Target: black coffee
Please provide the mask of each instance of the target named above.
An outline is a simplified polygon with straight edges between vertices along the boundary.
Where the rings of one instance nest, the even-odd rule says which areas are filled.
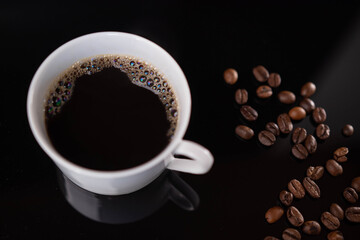
[[[56,79],[54,87],[50,90],[49,97],[45,109],[46,113],[45,119],[48,135],[53,145],[58,152],[67,159],[84,167],[99,170],[117,170],[129,168],[139,165],[149,160],[158,154],[167,146],[175,131],[178,115],[176,98],[170,85],[155,68],[144,62],[130,57],[115,55],[105,55],[82,60],[76,63]]]

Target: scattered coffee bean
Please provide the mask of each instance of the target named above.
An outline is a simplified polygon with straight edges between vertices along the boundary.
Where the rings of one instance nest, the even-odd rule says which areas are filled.
[[[248,126],[242,125],[238,125],[235,129],[235,133],[240,137],[245,140],[247,140],[251,139],[254,135],[254,131],[250,128]]]
[[[343,234],[340,231],[336,230],[337,231],[333,231],[329,233],[328,232],[327,239],[330,240],[344,240]]]
[[[317,142],[314,136],[310,135],[308,135],[305,140],[305,141],[304,145],[307,150],[309,154],[314,154],[316,152],[317,148]]]
[[[301,143],[305,140],[307,136],[307,132],[305,128],[304,128],[299,127],[295,128],[292,134],[292,142],[295,144]]]
[[[342,208],[337,204],[336,203],[332,203],[330,206],[330,213],[332,214],[340,220],[343,220],[344,218],[344,212]]]
[[[287,217],[289,221],[293,226],[297,227],[301,226],[304,222],[304,220],[303,216],[297,208],[293,206],[290,206],[287,211]]]
[[[340,223],[339,219],[329,212],[324,212],[321,216],[321,221],[324,225],[324,226],[330,230],[335,230],[339,228],[340,227]]]
[[[317,123],[321,123],[325,122],[325,121],[327,117],[327,115],[325,109],[321,107],[317,107],[313,110],[312,114],[313,120]]]
[[[238,89],[237,91],[236,89],[235,96],[235,100],[237,103],[243,105],[241,104],[246,104],[248,100],[248,93],[246,89]]]
[[[301,240],[301,235],[299,231],[293,228],[288,228],[284,230],[282,234],[282,239],[285,240]]]
[[[226,83],[232,85],[236,83],[238,79],[238,74],[236,70],[232,68],[229,68],[224,71],[224,79]]]
[[[296,97],[294,93],[290,91],[285,91],[287,90],[283,91],[282,91],[278,93],[278,98],[281,103],[288,104],[292,104],[296,101]]]
[[[316,183],[310,178],[309,177],[305,177],[303,181],[303,185],[306,190],[311,197],[316,198],[320,198],[320,189]]]
[[[271,224],[277,221],[281,218],[284,213],[284,211],[281,207],[277,206],[275,206],[267,210],[267,212],[265,214],[265,218],[267,222]]]
[[[292,179],[288,184],[288,188],[290,192],[294,195],[294,197],[299,199],[304,198],[305,194],[305,190],[300,182],[296,179]]]
[[[304,224],[302,229],[305,234],[312,235],[319,235],[321,232],[321,228],[320,224],[316,221],[306,221]]]
[[[319,139],[324,140],[330,137],[330,129],[328,125],[324,124],[319,124],[316,129],[316,135]]]
[[[308,152],[306,148],[301,144],[296,144],[292,147],[292,151],[291,149],[293,155],[298,159],[304,160],[305,159],[308,157]]]
[[[342,131],[343,135],[348,137],[353,135],[354,131],[354,129],[352,125],[348,124],[346,124],[342,129]]]
[[[281,240],[277,238],[272,236],[267,236],[263,239],[266,240]]]
[[[323,176],[324,172],[324,168],[321,166],[315,166],[317,167],[310,166],[307,170],[307,176],[311,178],[313,180],[318,180]]]
[[[359,177],[355,177],[352,181],[351,183],[351,187],[355,189],[356,191],[360,193],[360,175]]]
[[[315,108],[315,104],[312,100],[308,98],[304,98],[304,99],[300,101],[299,106],[303,108],[306,112],[308,114],[310,114]]]
[[[268,83],[271,87],[275,88],[280,86],[281,82],[281,78],[279,74],[277,73],[271,73],[269,76]]]
[[[265,129],[271,132],[276,136],[279,136],[280,134],[280,130],[277,124],[273,122],[270,122],[266,124]]]
[[[360,223],[360,207],[350,207],[345,210],[345,215],[347,219],[351,222]]]
[[[257,111],[250,106],[248,105],[243,105],[240,109],[240,111],[242,115],[246,120],[250,121],[254,121],[258,118],[258,114]]]
[[[325,166],[328,172],[333,176],[338,176],[342,174],[343,173],[343,169],[341,165],[334,160],[332,159],[331,159],[327,161]]]
[[[306,111],[301,107],[297,106],[290,109],[289,113],[288,113],[291,119],[294,120],[298,121],[304,119],[306,116]]]
[[[355,203],[357,202],[359,197],[358,196],[357,192],[355,191],[356,190],[350,187],[348,187],[346,188],[345,189],[343,193],[344,198],[350,203]]]
[[[273,93],[271,87],[270,87],[266,85],[262,85],[257,88],[256,93],[259,98],[267,98],[271,97]]]
[[[347,155],[349,151],[347,147],[341,147],[335,150],[333,155],[335,160],[338,162],[346,162],[347,160],[347,156],[345,155]]]
[[[253,74],[256,79],[260,82],[264,82],[268,80],[269,76],[269,72],[268,71],[264,66],[260,65],[254,68],[253,69]]]
[[[274,144],[276,140],[276,136],[275,138],[274,134],[267,130],[265,130],[261,131],[258,135],[258,138],[260,142],[261,143],[266,146],[270,146]]]
[[[305,83],[302,87],[300,92],[301,96],[305,97],[309,97],[313,95],[315,93],[316,89],[316,88],[315,84],[311,82],[306,82],[308,83]]]
[[[286,134],[290,133],[293,129],[293,125],[290,118],[287,113],[281,113],[277,118],[277,123],[281,132],[285,134]]]
[[[293,201],[293,197],[294,197],[292,193],[285,190],[284,190],[280,192],[279,197],[279,198],[281,202],[282,203],[286,206],[290,206]]]

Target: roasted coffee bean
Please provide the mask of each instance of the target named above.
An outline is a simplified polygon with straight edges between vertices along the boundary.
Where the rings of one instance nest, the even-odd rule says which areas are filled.
[[[347,160],[347,156],[345,155],[347,155],[349,151],[347,147],[341,147],[335,150],[333,156],[334,154],[334,159],[339,162],[346,162]]]
[[[286,206],[290,206],[293,201],[293,197],[294,197],[292,193],[285,190],[284,190],[280,192],[279,197],[279,198],[281,202],[282,203]]]
[[[286,134],[290,133],[293,129],[293,125],[290,118],[287,113],[281,113],[277,118],[277,123],[281,132],[285,134]]]
[[[324,226],[330,230],[335,230],[339,228],[340,227],[340,223],[339,219],[329,212],[324,212],[321,216],[321,221],[324,225]]]
[[[317,143],[316,139],[312,135],[308,135],[305,140],[305,141],[304,145],[307,150],[309,154],[314,154],[316,152],[317,148]]]
[[[273,122],[270,122],[266,124],[265,129],[271,132],[276,136],[279,136],[280,134],[280,130],[277,124]]]
[[[351,187],[355,189],[356,191],[360,193],[360,175],[359,177],[355,177],[352,181],[351,183]]]
[[[292,104],[296,101],[296,97],[294,93],[290,91],[285,91],[287,90],[283,91],[282,91],[278,93],[278,98],[281,103],[288,104]]]
[[[292,151],[291,149],[293,155],[298,159],[304,160],[305,159],[308,157],[308,152],[306,148],[301,144],[296,144],[292,147]]]
[[[320,189],[316,183],[310,178],[309,177],[305,177],[303,181],[303,185],[306,190],[311,197],[316,198],[320,198]]]
[[[262,85],[257,88],[256,93],[259,98],[267,98],[271,97],[273,93],[271,87],[270,87],[266,85]]]
[[[291,119],[297,121],[304,119],[306,117],[306,113],[305,110],[301,107],[297,106],[290,109],[289,113],[288,113]]]
[[[344,198],[350,203],[355,203],[357,202],[359,197],[358,196],[357,192],[355,191],[356,190],[350,187],[348,187],[346,188],[345,189],[343,193]]]
[[[316,129],[316,135],[319,139],[324,140],[330,137],[330,129],[328,125],[324,124],[319,124]]]
[[[258,80],[260,82],[264,82],[268,80],[269,76],[269,72],[268,71],[264,66],[260,65],[254,68],[253,69],[253,74],[257,81]]]
[[[346,124],[342,129],[342,131],[343,135],[348,137],[353,135],[354,131],[354,129],[352,125],[348,124]]]
[[[272,236],[267,236],[263,239],[266,240],[281,240],[277,238]]]
[[[345,210],[345,215],[347,219],[351,222],[360,223],[360,207],[350,207]]]
[[[238,79],[238,74],[236,70],[232,68],[231,68],[224,70],[224,76],[223,76],[226,83],[232,85],[236,83]]]
[[[304,222],[304,220],[303,216],[297,208],[293,206],[290,206],[287,211],[287,217],[289,221],[293,226],[297,227],[301,226]]]
[[[308,98],[304,98],[304,99],[300,101],[299,106],[303,108],[306,112],[308,114],[312,112],[315,108],[315,104],[312,100]]]
[[[342,174],[343,173],[343,169],[341,165],[334,160],[332,159],[331,159],[327,161],[325,166],[328,172],[333,176],[338,176]]]
[[[305,194],[305,190],[300,182],[296,179],[292,179],[288,184],[288,188],[290,192],[294,195],[294,197],[299,199],[304,198]]]
[[[324,168],[321,166],[315,166],[317,167],[310,166],[307,170],[307,176],[311,178],[313,180],[318,180],[323,176],[324,172]]]
[[[248,93],[246,89],[238,89],[237,91],[236,89],[235,96],[235,101],[239,104],[246,104],[248,100]]]
[[[281,218],[284,213],[284,211],[281,207],[277,206],[275,206],[267,210],[267,212],[265,214],[265,218],[267,222],[271,224],[277,221]]]
[[[258,114],[257,111],[250,106],[248,105],[243,105],[240,109],[240,111],[242,115],[246,120],[250,121],[254,121],[258,118]]]
[[[266,146],[270,146],[274,144],[276,140],[276,138],[274,134],[267,130],[265,130],[261,131],[258,135],[258,139],[260,142],[261,143]]]
[[[313,120],[317,123],[321,123],[325,122],[325,121],[327,117],[327,115],[325,109],[321,107],[317,107],[313,110],[312,114]]]
[[[281,82],[281,78],[279,74],[277,73],[271,73],[269,76],[268,83],[271,87],[275,88],[280,86]]]
[[[242,125],[238,125],[235,129],[235,133],[240,137],[245,140],[247,140],[251,139],[254,135],[254,131],[250,128],[248,126]]]
[[[307,132],[305,128],[304,128],[299,127],[295,128],[292,134],[292,142],[295,144],[301,143],[305,140],[307,136]]]
[[[344,212],[342,208],[337,204],[336,203],[332,203],[330,206],[330,213],[332,214],[340,220],[343,220],[344,218]]]
[[[301,240],[301,235],[299,231],[293,228],[288,228],[284,230],[282,234],[282,239],[285,240]]]
[[[328,232],[327,239],[330,240],[344,240],[343,234],[340,231],[336,230],[337,231],[333,231],[329,233]]]
[[[305,83],[302,87],[300,92],[301,96],[305,97],[309,97],[313,95],[315,93],[316,89],[316,88],[315,84],[311,82],[306,82],[308,83]]]
[[[305,234],[312,235],[319,235],[321,232],[321,228],[320,224],[316,221],[307,221],[303,224],[303,228],[302,229]]]

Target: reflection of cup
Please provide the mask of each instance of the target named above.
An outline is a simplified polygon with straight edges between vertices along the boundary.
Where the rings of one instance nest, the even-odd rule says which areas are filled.
[[[104,223],[119,224],[134,222],[142,219],[154,213],[170,199],[170,200],[183,209],[190,211],[194,210],[198,207],[199,201],[198,194],[176,174],[170,170],[166,170],[154,181],[145,187],[135,192],[129,194],[114,196],[101,195],[90,192],[81,188],[76,185],[58,170],[57,172],[60,188],[69,204],[75,208],[79,212],[90,219]]]
[[[189,87],[186,79],[181,69],[174,59],[163,49],[151,41],[132,34],[116,32],[100,32],[79,37],[63,45],[53,52],[41,65],[34,76],[29,89],[27,103],[27,110],[30,126],[37,142],[66,176],[79,186],[90,191],[101,194],[110,195],[126,194],[137,190],[147,185],[162,173],[166,168],[179,171],[197,174],[203,174],[210,170],[213,163],[213,157],[209,151],[200,145],[191,141],[183,140],[184,135],[189,123],[191,108],[191,99]],[[162,71],[173,88],[178,101],[178,124],[174,135],[171,141],[163,151],[147,162],[133,168],[116,171],[98,171],[85,168],[75,164],[66,159],[57,152],[51,143],[46,132],[44,117],[44,105],[45,95],[56,77],[74,63],[80,59],[101,54],[117,54],[135,56],[149,62],[154,66]],[[184,155],[192,159],[191,160],[174,157],[174,154]]]

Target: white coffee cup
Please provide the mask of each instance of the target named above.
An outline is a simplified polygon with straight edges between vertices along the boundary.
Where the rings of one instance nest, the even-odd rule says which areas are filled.
[[[36,71],[29,88],[27,100],[27,113],[30,126],[35,138],[41,147],[67,177],[80,187],[95,193],[109,195],[117,195],[131,193],[147,185],[162,173],[166,168],[178,171],[196,174],[203,174],[209,171],[213,163],[213,156],[207,149],[196,143],[183,139],[185,133],[189,123],[191,108],[191,100],[190,91],[184,74],[174,59],[163,49],[154,43],[142,37],[128,33],[116,32],[100,32],[82,36],[68,42],[61,46],[48,56]],[[164,150],[152,159],[136,167],[115,171],[101,171],[89,169],[75,164],[61,156],[54,148],[47,134],[44,117],[45,99],[51,85],[56,77],[77,61],[85,58],[104,54],[119,54],[137,57],[151,64],[162,72],[174,90],[178,103],[178,122],[174,137]],[[173,157],[177,154],[189,157],[192,160]]]

